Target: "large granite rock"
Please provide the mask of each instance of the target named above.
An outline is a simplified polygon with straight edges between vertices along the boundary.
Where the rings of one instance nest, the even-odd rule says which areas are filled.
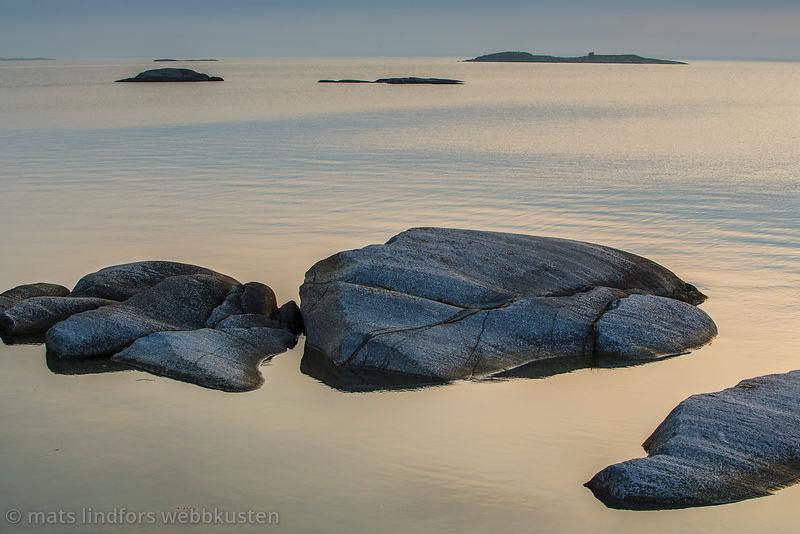
[[[643,444],[648,457],[635,459],[610,466],[594,476],[586,485],[603,503],[612,508],[635,509],[680,508],[727,503],[767,495],[800,479],[800,369],[784,374],[775,374],[744,380],[734,387],[718,392],[691,396],[679,404]]]
[[[8,309],[0,315],[0,334],[5,337],[30,336],[44,335],[47,330],[55,324],[75,314],[105,306],[118,303],[116,301],[92,297],[31,297]]]
[[[69,289],[63,286],[55,284],[41,282],[41,283],[26,284],[14,287],[0,294],[0,313],[31,297],[50,296],[62,297],[69,294]]]
[[[46,334],[47,351],[62,358],[80,358],[110,355],[123,349],[137,339],[158,331],[191,330],[202,328],[212,311],[225,297],[229,289],[236,281],[224,275],[195,274],[169,277],[122,302],[74,315],[52,327]]]
[[[438,228],[414,228],[392,238],[385,244],[341,252],[312,266],[300,291],[308,347],[323,353],[335,366],[408,375],[410,379],[453,379],[497,373],[537,361],[580,358],[589,366],[600,356],[624,362],[673,355],[709,342],[717,333],[712,321],[694,306],[706,297],[665,268],[645,258],[604,246],[569,240],[502,233]],[[619,323],[625,312],[639,318],[629,322],[638,335],[626,344]],[[617,318],[598,331],[596,327],[611,306]],[[657,296],[690,304],[675,307]],[[633,295],[638,297],[629,304],[624,301]],[[687,319],[681,322],[680,313],[686,313]]]
[[[223,81],[222,77],[212,76],[189,69],[177,68],[162,68],[148,70],[140,73],[135,77],[116,80],[116,82],[194,82],[217,81]]]
[[[182,263],[166,261],[143,261],[107,267],[81,278],[71,292],[69,296],[78,297],[95,297],[123,301],[138,293],[150,288],[170,277],[184,275],[206,274],[227,281],[232,285],[238,283],[235,279],[203,267]]]
[[[205,387],[232,392],[246,391],[258,388],[264,381],[257,367],[265,359],[282,352],[295,343],[295,337],[286,330],[256,327],[254,328],[205,329],[177,332],[160,332],[138,339],[129,347],[113,356],[112,360],[157,374],[197,384]]]

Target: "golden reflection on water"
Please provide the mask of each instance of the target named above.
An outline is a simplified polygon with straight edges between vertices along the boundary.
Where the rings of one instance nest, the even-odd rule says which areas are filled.
[[[711,296],[704,307],[721,330],[713,344],[687,356],[626,369],[586,369],[538,380],[475,381],[418,390],[346,394],[327,387],[299,372],[302,344],[262,368],[267,384],[253,394],[229,395],[131,371],[76,375],[52,374],[40,346],[0,347],[3,438],[2,501],[19,509],[81,508],[167,509],[181,505],[278,510],[287,531],[483,532],[487,531],[740,531],[746,528],[794,529],[797,487],[764,499],[707,509],[638,513],[606,510],[581,484],[608,464],[644,454],[639,445],[675,404],[690,394],[723,389],[747,377],[797,368],[800,325],[799,179],[795,149],[800,132],[797,64],[698,62],[687,67],[478,65],[442,60],[227,60],[212,66],[227,81],[212,88],[123,88],[106,82],[145,69],[135,62],[55,62],[42,67],[0,66],[0,209],[6,223],[0,238],[0,287],[43,279],[71,286],[81,275],[107,265],[146,259],[171,259],[208,266],[243,280],[270,283],[281,301],[295,298],[306,268],[330,253],[384,241],[407,227],[437,225],[560,236],[608,244],[653,258]],[[372,78],[416,74],[465,79],[461,87],[319,86],[315,79],[327,77]]]

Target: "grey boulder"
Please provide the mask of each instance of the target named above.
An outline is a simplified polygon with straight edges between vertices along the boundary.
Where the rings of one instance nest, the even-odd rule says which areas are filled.
[[[249,282],[245,284],[236,284],[230,288],[223,303],[213,310],[205,325],[209,328],[213,328],[220,322],[231,316],[243,314],[262,315],[269,317],[275,314],[278,309],[275,294],[267,285],[257,282]]]
[[[159,331],[190,330],[202,328],[211,312],[224,298],[228,290],[235,281],[224,275],[195,274],[170,277],[120,303],[77,314],[53,326],[46,334],[46,346],[49,353],[62,358],[80,358],[110,355],[123,349],[137,339]]]
[[[123,301],[138,293],[154,286],[167,278],[174,276],[204,274],[228,281],[231,285],[239,283],[234,279],[206,268],[188,264],[166,261],[143,261],[107,267],[81,278],[71,292],[69,296],[80,297],[95,297]]]
[[[0,313],[24,300],[32,297],[49,296],[63,297],[69,294],[69,289],[63,286],[55,284],[41,282],[41,283],[26,284],[14,287],[0,294]]]
[[[116,301],[92,297],[34,297],[27,299],[8,309],[0,315],[0,333],[4,336],[28,336],[43,335],[49,328],[75,314],[105,306],[118,303]]]
[[[599,355],[622,362],[673,355],[710,342],[717,330],[703,312],[693,306],[706,297],[665,268],[645,258],[600,245],[570,240],[503,233],[441,228],[413,228],[394,237],[384,244],[339,253],[317,263],[308,271],[300,295],[308,347],[323,354],[334,366],[407,375],[411,379],[456,379],[497,373],[539,361],[548,363],[558,359],[581,359],[585,365],[593,365]],[[631,325],[638,335],[629,345],[616,335],[620,327],[610,318],[604,331],[595,329],[611,306],[619,320],[626,311],[640,318]],[[682,302],[686,307],[666,305],[655,296]],[[646,296],[629,304],[623,301],[638,295]],[[658,315],[665,307],[672,313],[664,318]],[[670,330],[669,343],[663,339],[665,330]]]
[[[635,459],[609,466],[594,476],[586,485],[608,507],[626,509],[666,509],[721,504],[767,495],[800,479],[800,369],[788,373],[763,376],[742,381],[734,387],[718,392],[691,396],[678,405],[642,445],[649,457]]]
[[[222,77],[212,76],[189,69],[177,68],[162,68],[148,70],[140,73],[135,77],[116,80],[116,82],[193,82],[216,81],[223,81]]]
[[[256,328],[204,329],[179,332],[160,332],[138,339],[129,347],[113,356],[112,361],[123,363],[146,371],[210,388],[233,392],[249,391],[258,388],[264,381],[257,367],[263,360],[286,350],[296,340],[292,334],[282,329]]]

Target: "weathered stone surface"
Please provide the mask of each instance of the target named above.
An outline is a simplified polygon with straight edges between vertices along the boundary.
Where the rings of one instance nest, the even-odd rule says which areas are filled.
[[[62,297],[69,294],[69,289],[63,286],[55,284],[41,282],[41,283],[26,284],[14,287],[0,294],[0,313],[26,299],[34,297],[45,296],[51,296]]]
[[[271,288],[259,282],[249,282],[245,284],[238,284],[231,287],[223,303],[214,310],[206,322],[206,327],[213,328],[221,321],[231,316],[242,314],[257,314],[271,316],[278,311],[275,295]]]
[[[642,57],[634,54],[598,54],[590,53],[584,56],[576,57],[563,57],[547,55],[534,55],[527,52],[511,51],[505,52],[493,53],[466,60],[468,62],[515,62],[538,63],[602,63],[625,64],[678,64],[685,65],[685,62]]]
[[[278,320],[265,315],[257,314],[239,314],[237,315],[232,315],[214,325],[214,328],[222,329],[231,328],[251,328],[255,327],[282,328],[282,326]]]
[[[120,303],[77,314],[55,325],[46,334],[47,351],[62,358],[78,358],[110,355],[123,349],[138,338],[160,331],[189,330],[202,328],[211,312],[222,300],[235,280],[217,273],[213,275],[203,274],[172,276]]]
[[[143,261],[107,267],[87,275],[80,279],[69,295],[75,297],[96,297],[114,300],[123,301],[142,291],[151,288],[165,279],[173,276],[203,274],[213,276],[231,283],[228,285],[239,284],[235,279],[206,268],[188,264],[166,261]]]
[[[126,349],[113,356],[112,360],[157,374],[211,388],[233,392],[246,391],[258,388],[264,381],[257,367],[264,359],[284,351],[294,340],[294,336],[285,330],[268,328],[251,328],[209,329],[205,328],[191,331],[175,332],[160,332],[139,339]]]
[[[162,68],[148,70],[140,73],[135,77],[116,80],[116,82],[193,82],[216,81],[223,81],[222,77],[212,76],[189,69],[175,68]]]
[[[717,335],[717,327],[707,314],[695,306],[670,298],[634,294],[612,303],[609,308],[595,324],[596,348],[596,357],[602,358],[607,356],[616,359],[639,360],[682,354],[689,348],[700,346]]]
[[[25,336],[42,335],[55,324],[69,317],[78,313],[117,303],[116,301],[91,297],[31,297],[8,309],[0,315],[0,333],[4,336]]]
[[[613,302],[632,294],[655,295],[697,304],[705,297],[662,266],[641,257],[604,246],[569,240],[490,232],[436,228],[412,228],[383,244],[341,252],[312,266],[299,293],[308,346],[326,355],[334,365],[444,380],[496,373],[539,360],[581,357],[591,366],[596,358],[595,324]],[[653,341],[651,350],[645,355],[626,345],[605,344],[603,356],[623,359],[660,357],[676,353],[671,345],[667,355],[657,351],[664,343]],[[683,347],[682,352],[708,342],[714,335],[708,330],[705,335],[683,335],[692,343]],[[639,321],[642,339],[661,336],[660,326],[651,329],[645,321]],[[658,300],[647,300],[628,307],[648,314],[648,303],[660,309]],[[692,321],[675,328],[693,330]]]
[[[282,327],[296,335],[304,334],[304,325],[301,310],[293,300],[287,302],[278,309],[277,313],[277,317]]]
[[[679,508],[727,503],[767,495],[800,479],[800,369],[784,374],[768,375],[744,380],[734,387],[718,392],[691,396],[679,404],[643,444],[648,457],[635,459],[609,466],[585,484],[608,507],[630,509],[650,509]]]

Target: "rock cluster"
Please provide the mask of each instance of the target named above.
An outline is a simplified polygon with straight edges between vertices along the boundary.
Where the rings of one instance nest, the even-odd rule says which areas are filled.
[[[166,261],[147,261],[108,267],[83,277],[71,292],[65,288],[48,284],[34,284],[15,288],[0,295],[5,309],[0,317],[0,332],[6,340],[44,336],[49,360],[71,360],[112,356],[111,360],[159,374],[226,391],[245,391],[259,386],[263,380],[258,370],[261,361],[294,345],[303,328],[297,304],[290,302],[278,309],[274,293],[268,286],[255,282],[243,284],[226,275],[198,266]]]

